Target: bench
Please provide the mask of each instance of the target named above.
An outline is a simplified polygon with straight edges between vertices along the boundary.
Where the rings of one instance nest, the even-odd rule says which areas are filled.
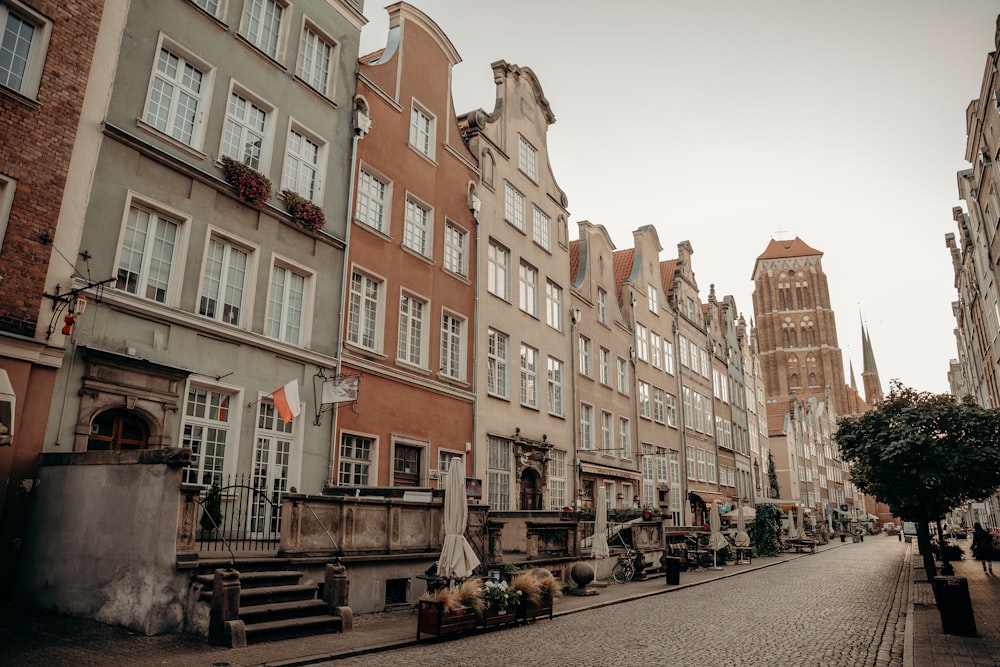
[[[797,553],[802,553],[808,550],[811,554],[816,552],[816,541],[807,539],[805,540],[793,539],[795,540],[787,540],[785,544],[786,550],[793,550]]]

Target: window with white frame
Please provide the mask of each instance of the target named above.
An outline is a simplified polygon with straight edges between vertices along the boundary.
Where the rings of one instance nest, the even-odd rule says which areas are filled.
[[[688,387],[682,387],[682,393],[683,407],[684,413],[685,427],[689,429],[694,427],[691,391]]]
[[[549,216],[547,215],[536,206],[533,205],[533,241],[546,250],[551,250],[551,222]]]
[[[509,182],[505,182],[504,205],[504,219],[522,232],[525,231],[525,218],[526,200],[524,195],[515,188]]]
[[[644,507],[650,507],[654,505],[655,501],[655,476],[654,463],[651,456],[643,455],[641,459],[643,483],[642,502]],[[643,445],[644,449],[648,445]]]
[[[548,485],[550,504],[550,509],[558,510],[568,506],[567,491],[567,452],[557,449],[553,449],[549,451],[548,474]]]
[[[674,525],[681,525],[682,502],[681,489],[680,454],[675,450],[670,450],[669,455],[670,483],[670,507]]]
[[[533,316],[537,316],[537,302],[538,272],[536,268],[522,261],[520,264],[519,275],[520,293],[520,306],[521,310]]]
[[[409,138],[410,145],[423,155],[433,158],[434,154],[435,120],[432,114],[414,101],[411,108],[411,116]]]
[[[468,234],[464,229],[449,221],[445,225],[444,246],[444,269],[463,277],[467,277],[468,273],[467,263],[468,255]]]
[[[303,28],[299,48],[297,76],[315,90],[324,96],[332,97],[332,76],[334,69],[336,46],[335,42],[327,36],[321,34],[314,26],[307,24]]]
[[[712,369],[713,381],[713,394],[716,399],[721,399],[720,374],[718,369]]]
[[[617,357],[617,388],[619,392],[628,395],[629,393],[629,380],[628,363],[623,357]]]
[[[713,401],[709,396],[705,396],[703,400],[704,419],[705,429],[705,433],[710,436],[713,435]]]
[[[560,417],[564,415],[563,398],[563,362],[548,356],[548,408],[550,414]]]
[[[651,418],[651,403],[650,386],[648,382],[640,380],[638,384],[638,388],[639,412],[640,416],[648,419]]]
[[[607,455],[613,455],[614,451],[613,430],[613,425],[614,421],[613,414],[607,411],[601,410],[601,452]]]
[[[658,292],[653,284],[647,284],[647,292],[648,308],[651,313],[658,313]]]
[[[715,419],[716,444],[720,447],[724,445],[724,432],[722,424],[723,420],[721,416],[716,416]]]
[[[520,401],[523,406],[538,408],[538,381],[537,377],[538,371],[538,350],[523,343],[520,346]]]
[[[608,314],[608,293],[602,288],[598,288],[597,293],[597,318],[600,323],[607,324],[609,323]]]
[[[287,139],[282,187],[293,191],[317,205],[321,204],[322,196],[322,182],[326,156],[326,144],[315,135],[313,135],[300,126],[294,125],[289,131]]]
[[[630,419],[623,417],[619,417],[619,450],[620,458],[625,459],[632,459],[631,431]]]
[[[538,181],[538,150],[528,142],[520,133],[518,136],[518,167],[521,172],[530,178],[534,183]]]
[[[413,296],[404,293],[400,296],[399,323],[398,358],[404,362],[422,367],[426,366],[425,360],[426,330],[425,322],[427,306],[426,302]]]
[[[242,316],[249,269],[250,253],[247,248],[221,237],[213,236],[209,241],[205,259],[199,303],[199,314],[223,323],[239,326],[243,324]]]
[[[447,312],[443,312],[442,317],[441,344],[441,354],[440,371],[443,376],[456,380],[460,380],[464,377],[463,372],[463,344],[465,332],[465,320]]]
[[[595,447],[594,436],[594,409],[592,405],[585,403],[581,403],[580,408],[580,427],[581,449],[593,451]]]
[[[440,484],[444,481],[446,473],[450,470],[453,459],[458,459],[457,465],[464,475],[465,465],[465,458],[463,453],[441,449],[438,452],[437,470],[439,473]]]
[[[714,483],[716,482],[716,453],[709,451],[706,453],[707,475],[707,481]]]
[[[133,201],[130,206],[120,250],[115,288],[160,303],[168,303],[172,295],[173,269],[178,260],[181,221],[167,216]]]
[[[274,0],[245,0],[240,35],[264,53],[273,59],[277,59],[279,55],[279,49],[282,33],[282,21],[285,5]]]
[[[489,435],[488,443],[487,498],[491,511],[511,511],[512,451],[512,445],[509,440]]]
[[[699,373],[699,349],[696,342],[693,340],[689,340],[690,362],[690,367],[695,373]]]
[[[662,348],[661,337],[656,333],[650,330],[649,334],[651,365],[655,368],[662,368]]]
[[[342,486],[356,487],[372,485],[373,479],[372,470],[374,455],[375,444],[372,438],[346,433],[342,433],[339,451],[338,478],[338,484]]]
[[[663,341],[664,363],[664,370],[668,373],[672,375],[674,374],[674,363],[673,342],[665,338]]]
[[[704,415],[703,410],[703,398],[701,394],[697,392],[692,392],[693,401],[694,403],[693,407],[694,429],[700,432],[704,431],[704,424],[703,419]]]
[[[647,329],[644,325],[636,323],[636,329],[635,336],[636,350],[638,358],[643,361],[648,361],[648,334]]]
[[[711,366],[708,352],[704,349],[699,349],[701,364],[701,373],[705,378],[709,378],[710,374]]]
[[[51,32],[51,21],[19,2],[6,2],[0,2],[0,24],[4,27],[0,40],[0,85],[27,97],[36,99]]]
[[[381,281],[359,271],[353,271],[351,276],[347,339],[351,343],[369,350],[379,352],[381,348],[380,324],[383,304],[383,285]]]
[[[579,363],[580,373],[588,377],[592,377],[591,346],[591,340],[587,337],[581,334],[578,341]]]
[[[688,356],[689,349],[688,344],[688,340],[685,336],[681,334],[678,341],[678,350],[680,358],[680,363],[682,367],[690,367]]]
[[[266,153],[269,149],[273,132],[273,107],[253,97],[234,85],[229,97],[222,139],[221,154],[243,163],[256,171],[266,171]]]
[[[696,453],[698,476],[698,481],[707,481],[707,472],[706,451],[697,448]]]
[[[487,335],[487,390],[489,394],[503,398],[507,398],[508,390],[509,337],[505,334],[490,328]]]
[[[657,481],[661,483],[669,483],[670,479],[668,469],[667,453],[663,448],[658,448],[654,459],[656,467],[657,477]]]
[[[204,10],[212,16],[218,16],[221,6],[220,0],[191,0],[193,4]]]
[[[236,396],[229,391],[215,387],[192,384],[189,386],[184,406],[184,416],[182,422],[182,446],[191,451],[191,460],[183,472],[183,483],[208,486],[223,483],[224,474],[227,470],[227,456],[231,458],[236,454],[233,450],[237,445],[238,431],[233,427],[238,426],[238,412],[231,409],[236,403]]]
[[[672,427],[677,427],[677,400],[675,395],[668,393],[666,395],[666,424]]]
[[[432,225],[432,214],[430,209],[408,197],[405,206],[403,245],[408,248],[424,256],[429,257],[431,253]]]
[[[488,291],[506,301],[510,301],[510,251],[495,241],[490,239],[488,249]]]
[[[203,118],[210,104],[210,98],[213,69],[177,46],[164,40],[159,50],[145,108],[144,120],[146,124],[188,146],[199,148],[203,142],[204,126]]]
[[[0,252],[2,252],[5,237],[9,221],[17,181],[0,174]]]
[[[559,331],[563,331],[563,291],[561,287],[550,280],[546,280],[546,323],[551,327]]]
[[[388,217],[386,213],[390,203],[390,195],[389,182],[363,168],[358,173],[357,203],[355,214],[356,219],[366,225],[384,234],[388,234]]]
[[[275,264],[272,269],[269,293],[266,326],[266,336],[295,345],[300,345],[303,341],[303,329],[307,295],[307,289],[311,284],[312,276],[283,265]]]
[[[689,480],[693,480],[697,479],[697,474],[695,458],[695,452],[693,447],[688,446],[686,449],[686,473]]]
[[[661,389],[657,387],[653,387],[653,420],[659,423],[665,423],[665,392]]]
[[[601,347],[599,349],[599,372],[598,376],[601,384],[609,386],[611,382],[610,375],[611,352],[607,348]]]

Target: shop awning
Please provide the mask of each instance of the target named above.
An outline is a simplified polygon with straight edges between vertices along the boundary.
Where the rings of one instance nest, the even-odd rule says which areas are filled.
[[[848,511],[840,510],[839,508],[833,507],[831,508],[833,512],[840,515],[844,515],[845,516],[849,514],[849,512]]]
[[[635,482],[641,482],[641,478],[637,472],[629,471],[596,464],[585,463],[581,462],[581,472],[604,477],[611,477],[621,479],[626,479]]]
[[[707,505],[711,505],[713,501],[718,501],[721,503],[730,503],[732,499],[724,494],[713,492],[697,490],[689,490],[689,495],[694,496],[702,500]]]

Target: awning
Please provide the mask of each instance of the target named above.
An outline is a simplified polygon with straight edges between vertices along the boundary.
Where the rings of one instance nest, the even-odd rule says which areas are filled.
[[[601,465],[580,462],[580,465],[582,473],[629,480],[635,482],[641,482],[641,478],[637,472],[628,471]]]
[[[697,490],[689,490],[689,496],[695,496],[703,501],[707,505],[711,505],[713,501],[718,501],[721,503],[727,503],[731,502],[731,498],[720,493]]]
[[[849,513],[848,511],[840,510],[839,508],[833,507],[831,508],[833,512],[841,515],[848,515]]]

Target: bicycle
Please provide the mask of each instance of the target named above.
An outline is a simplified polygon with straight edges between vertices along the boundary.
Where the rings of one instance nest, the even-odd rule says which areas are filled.
[[[625,553],[618,556],[618,561],[612,571],[612,579],[617,583],[626,583],[631,581],[636,572],[636,558],[638,554],[633,548],[624,541],[619,534],[618,537],[625,549]]]

